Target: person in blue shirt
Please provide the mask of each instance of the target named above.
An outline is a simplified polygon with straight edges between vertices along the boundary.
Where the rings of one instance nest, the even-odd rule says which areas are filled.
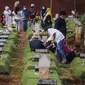
[[[26,32],[28,28],[28,22],[29,12],[26,7],[27,6],[24,6],[22,12],[22,27],[23,31],[25,31]]]

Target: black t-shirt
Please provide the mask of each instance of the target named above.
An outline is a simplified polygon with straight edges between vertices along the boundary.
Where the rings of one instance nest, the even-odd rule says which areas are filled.
[[[55,20],[55,24],[54,28],[58,29],[66,38],[66,31],[67,33],[66,27],[66,23],[64,19],[59,18]]]

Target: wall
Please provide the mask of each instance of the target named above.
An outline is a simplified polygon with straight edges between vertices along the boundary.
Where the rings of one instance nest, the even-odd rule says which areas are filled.
[[[60,10],[60,9],[64,8],[67,12],[67,13],[71,13],[70,12],[74,7],[74,0],[53,0],[53,2],[52,6],[53,6],[52,10],[53,16],[56,12],[57,14]],[[47,8],[50,4],[50,0],[19,0],[20,2],[21,7],[24,5],[26,5],[28,9],[30,6],[30,4],[34,3],[36,5],[36,9],[39,10],[40,10],[43,5],[47,6]],[[0,3],[0,12],[3,12],[4,8],[6,5],[10,6],[13,11],[13,7],[15,0],[2,0]],[[75,0],[76,2],[76,8],[78,12],[82,12],[83,14],[85,7],[85,0]]]

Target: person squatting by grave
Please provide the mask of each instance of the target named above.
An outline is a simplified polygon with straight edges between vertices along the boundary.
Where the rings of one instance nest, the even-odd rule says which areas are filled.
[[[31,51],[36,51],[36,49],[45,49],[45,47],[41,39],[40,38],[39,33],[37,32],[35,32],[32,37],[30,41],[29,42],[29,46],[30,44]]]

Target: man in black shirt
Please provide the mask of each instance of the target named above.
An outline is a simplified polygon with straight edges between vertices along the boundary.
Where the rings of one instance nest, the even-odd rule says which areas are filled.
[[[67,32],[66,28],[66,24],[65,19],[66,13],[63,9],[62,11],[60,11],[58,19],[55,20],[55,24],[54,28],[58,30],[66,37],[66,30]]]

